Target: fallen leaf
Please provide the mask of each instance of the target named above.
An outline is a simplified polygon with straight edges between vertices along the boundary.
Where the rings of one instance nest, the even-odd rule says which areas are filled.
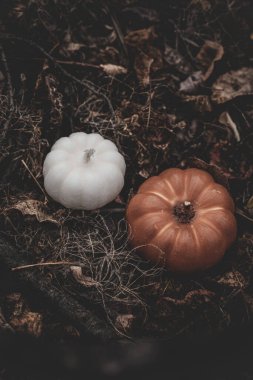
[[[155,32],[153,27],[152,26],[148,28],[131,31],[124,37],[124,40],[126,44],[132,47],[138,47],[142,45],[155,39],[157,36]]]
[[[209,96],[207,95],[185,95],[184,97],[183,95],[183,100],[186,102],[192,103],[194,107],[197,111],[202,113],[206,112],[210,112],[212,111],[212,107]]]
[[[185,93],[190,94],[195,92],[203,82],[204,79],[202,71],[196,71],[183,81],[180,84],[180,86],[179,91]]]
[[[119,315],[116,317],[115,326],[118,330],[126,332],[130,330],[132,326],[133,322],[135,318],[134,318],[133,314],[121,314],[123,315]]]
[[[240,96],[253,95],[253,68],[243,68],[238,70],[226,73],[218,78],[212,87],[212,95],[211,97],[214,103],[220,104],[224,103],[233,99]]]
[[[43,202],[37,200],[29,199],[25,199],[27,200],[22,200],[17,202],[17,203],[11,205],[3,211],[7,213],[12,210],[17,210],[21,212],[24,216],[28,215],[33,216],[35,216],[39,223],[40,222],[49,222],[57,224],[60,222],[53,217],[55,216],[51,216],[46,206]]]
[[[136,55],[134,66],[137,77],[142,86],[144,86],[145,87],[149,85],[150,81],[150,69],[154,59],[149,57],[148,55],[141,51]]]
[[[190,75],[193,71],[191,64],[175,49],[167,45],[165,47],[164,54],[164,58],[167,63],[176,70],[180,73],[186,75]]]
[[[215,63],[216,62],[222,59],[224,52],[223,46],[221,45],[217,42],[206,40],[204,44],[201,48],[199,52],[196,57],[196,60],[200,63],[203,68],[204,73],[203,74],[203,80],[205,81],[209,78],[213,71]]]
[[[112,76],[116,76],[121,74],[125,74],[127,73],[127,69],[121,66],[116,65],[112,64],[100,64],[100,66],[106,74]]]
[[[69,43],[68,43],[66,48],[69,52],[73,52],[77,51],[82,47],[86,45],[78,43],[71,42]]]
[[[237,288],[242,289],[246,287],[247,285],[247,283],[245,279],[241,273],[237,271],[230,271],[221,276],[217,281],[219,284],[227,286],[233,288]]]
[[[247,203],[246,207],[249,209],[253,209],[253,196],[251,196]]]
[[[85,286],[86,287],[98,287],[99,285],[100,284],[89,276],[85,276],[82,272],[82,268],[79,266],[71,266],[70,269],[72,273],[73,276],[78,283]]]
[[[219,122],[224,125],[228,127],[233,131],[236,141],[239,142],[240,140],[240,136],[237,127],[235,123],[230,116],[228,112],[224,111],[219,117]]]

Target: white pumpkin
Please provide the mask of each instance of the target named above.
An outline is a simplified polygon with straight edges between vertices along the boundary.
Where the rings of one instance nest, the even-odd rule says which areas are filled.
[[[73,133],[68,137],[62,137],[54,144],[50,152],[46,157],[43,168],[44,181],[44,185],[47,192],[53,199],[68,208],[88,210],[93,210],[103,206],[115,199],[120,192],[124,184],[124,176],[126,167],[124,158],[118,151],[117,147],[112,141],[105,139],[100,135],[96,133],[89,134],[82,132]]]

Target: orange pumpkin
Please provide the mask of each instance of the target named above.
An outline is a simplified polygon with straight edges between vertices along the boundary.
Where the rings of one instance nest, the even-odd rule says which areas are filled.
[[[226,188],[215,182],[212,176],[205,171],[193,168],[184,170],[173,168],[162,172],[159,176],[151,177],[142,184],[138,192],[131,200],[127,209],[127,219],[130,229],[130,241],[146,259],[162,264],[170,270],[176,272],[188,273],[207,269],[219,262],[228,248],[235,239],[237,230],[234,212],[234,203]]]

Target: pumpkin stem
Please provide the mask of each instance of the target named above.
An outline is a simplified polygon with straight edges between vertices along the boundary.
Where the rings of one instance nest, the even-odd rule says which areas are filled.
[[[86,163],[88,163],[93,155],[94,155],[95,151],[95,149],[91,148],[93,149],[88,149],[84,150],[84,159]]]
[[[181,203],[178,203],[174,208],[173,213],[178,222],[181,223],[186,224],[191,222],[195,215],[195,210],[192,203],[189,201],[185,201]]]

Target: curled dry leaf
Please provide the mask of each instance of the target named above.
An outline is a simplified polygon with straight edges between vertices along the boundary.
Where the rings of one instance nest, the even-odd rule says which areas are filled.
[[[80,284],[86,287],[98,287],[99,285],[99,283],[97,282],[89,276],[85,276],[82,271],[82,268],[79,266],[71,266],[70,269],[75,280]]]
[[[121,66],[112,64],[100,64],[100,66],[106,74],[112,76],[116,76],[121,74],[125,74],[127,73],[127,69]]]
[[[35,216],[39,223],[40,222],[50,222],[55,224],[59,224],[59,221],[52,216],[50,214],[45,204],[40,201],[31,199],[25,199],[27,200],[23,200],[19,201],[4,209],[4,213],[7,213],[12,210],[17,210],[21,212],[24,216],[30,215],[31,216]]]
[[[212,73],[214,68],[215,62],[221,60],[224,54],[224,50],[222,45],[221,45],[217,42],[207,40],[201,48],[199,52],[196,57],[196,60],[200,63],[203,68],[204,73],[203,74],[203,80],[206,81]]]
[[[183,93],[190,94],[195,92],[203,82],[203,75],[202,71],[196,71],[183,81],[180,84],[180,86],[179,91]]]
[[[226,286],[230,288],[244,289],[247,285],[247,281],[246,280],[240,272],[235,270],[236,271],[231,271],[226,273],[220,277],[217,281],[220,284]]]
[[[198,290],[189,291],[183,299],[178,299],[166,296],[162,297],[161,300],[162,301],[168,302],[177,305],[188,305],[197,302],[197,303],[202,302],[210,302],[212,298],[216,297],[215,296],[215,293],[211,291],[203,289],[196,289]]]
[[[142,86],[146,87],[147,86],[149,85],[150,81],[150,72],[151,66],[154,60],[154,59],[149,57],[148,55],[141,51],[141,52],[138,53],[135,59],[135,63],[134,66],[137,77]]]
[[[253,209],[253,196],[251,196],[247,203],[246,207],[249,209]]]
[[[199,112],[203,113],[206,112],[210,112],[212,111],[212,107],[209,96],[205,95],[185,95],[184,97],[183,95],[183,100],[186,102],[193,104],[194,108]]]
[[[134,318],[133,314],[120,314],[116,317],[115,326],[116,328],[121,331],[127,332],[130,330],[131,330],[132,325],[135,318]]]
[[[186,75],[190,75],[193,71],[192,67],[188,61],[175,49],[171,48],[170,46],[166,45],[164,53],[164,58],[167,63],[176,70],[180,73]]]
[[[238,131],[237,127],[235,123],[230,116],[228,112],[223,112],[219,117],[219,122],[224,125],[230,128],[234,134],[236,141],[239,142],[240,140],[240,135]]]
[[[135,30],[136,31],[131,31],[126,35],[124,39],[126,44],[132,47],[138,47],[151,41],[155,39],[157,36],[155,32],[153,27],[151,25],[151,27],[143,29]]]
[[[229,72],[219,77],[212,87],[212,95],[211,97],[213,101],[218,104],[221,104],[240,96],[253,95],[253,68],[243,68],[238,70]]]

